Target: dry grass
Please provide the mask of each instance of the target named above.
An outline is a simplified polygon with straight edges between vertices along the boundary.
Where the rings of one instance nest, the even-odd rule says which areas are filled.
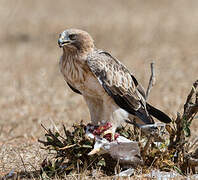
[[[82,98],[82,97],[71,92],[64,82],[58,68],[58,62],[61,52],[57,45],[57,38],[59,33],[66,28],[74,27],[86,30],[94,37],[97,47],[107,50],[122,61],[136,76],[141,83],[146,87],[149,76],[149,64],[151,60],[155,60],[156,68],[157,83],[150,94],[149,101],[166,112],[172,117],[176,117],[176,112],[180,111],[193,82],[197,79],[198,65],[197,61],[198,53],[197,47],[198,41],[198,3],[196,0],[186,1],[160,1],[154,0],[148,1],[144,0],[124,1],[102,0],[97,2],[89,0],[75,2],[62,0],[57,2],[44,0],[40,1],[36,0],[20,0],[12,1],[2,0],[0,3],[0,73],[1,71],[0,90],[0,176],[9,172],[13,169],[16,171],[37,169],[45,154],[39,147],[36,139],[44,135],[40,125],[41,121],[47,127],[51,127],[53,121],[59,129],[62,123],[69,127],[74,123],[82,119],[87,123],[89,120],[88,110]],[[193,125],[195,131],[198,127],[198,123],[195,121]],[[24,160],[25,168],[21,160]]]

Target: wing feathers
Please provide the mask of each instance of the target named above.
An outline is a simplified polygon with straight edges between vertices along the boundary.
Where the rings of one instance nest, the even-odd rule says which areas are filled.
[[[131,114],[132,114],[139,117],[144,123],[148,124],[153,123],[152,119],[149,115],[146,110],[146,104],[144,96],[145,94],[142,87],[140,85],[141,92],[138,91],[138,83],[134,76],[132,76],[130,72],[127,70],[125,66],[121,64],[118,60],[114,58],[108,53],[102,51],[98,52],[96,50],[95,54],[92,54],[89,58],[87,63],[91,70],[97,78],[98,79],[100,83],[108,94],[108,95],[112,97],[117,105]]]
[[[146,105],[147,109],[147,110],[149,113],[150,114],[162,122],[166,123],[170,123],[171,121],[171,120],[166,114],[159,110],[147,103]]]
[[[145,124],[153,124],[154,122],[151,116],[148,115],[145,110],[141,107],[141,108],[138,109],[138,111],[135,111],[135,115],[141,119]]]

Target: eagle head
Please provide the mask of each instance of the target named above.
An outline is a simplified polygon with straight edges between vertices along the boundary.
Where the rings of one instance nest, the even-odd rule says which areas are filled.
[[[58,44],[60,48],[62,48],[67,51],[71,51],[88,52],[94,49],[94,43],[92,37],[86,32],[82,30],[76,29],[68,29],[64,31],[59,35]]]

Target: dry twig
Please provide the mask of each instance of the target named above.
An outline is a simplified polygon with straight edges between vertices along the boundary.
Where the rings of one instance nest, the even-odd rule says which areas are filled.
[[[146,100],[147,100],[152,87],[155,85],[156,80],[155,75],[154,62],[153,62],[150,64],[151,68],[151,74],[149,82],[146,93]]]

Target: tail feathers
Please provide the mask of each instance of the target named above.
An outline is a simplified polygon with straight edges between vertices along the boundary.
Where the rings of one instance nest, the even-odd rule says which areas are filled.
[[[147,103],[146,106],[148,113],[162,122],[166,123],[170,123],[171,121],[171,120],[166,114],[159,110]]]
[[[143,121],[143,124],[153,124],[154,122],[151,116],[147,115],[149,114],[147,113],[146,112],[143,108],[139,108],[141,109],[137,109],[139,110],[135,112],[135,115]]]

